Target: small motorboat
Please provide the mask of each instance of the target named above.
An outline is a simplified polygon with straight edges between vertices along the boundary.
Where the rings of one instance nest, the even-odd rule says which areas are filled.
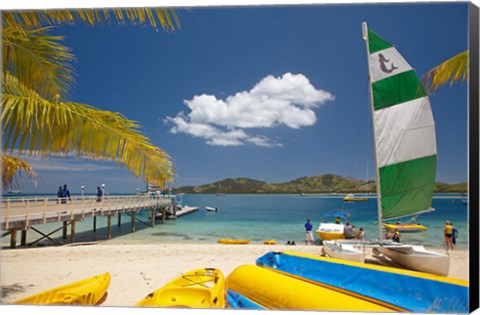
[[[352,202],[359,201],[368,201],[368,198],[364,197],[360,197],[356,196],[353,194],[348,194],[344,197],[344,201]]]
[[[316,233],[322,241],[328,240],[343,239],[344,237],[344,229],[346,222],[350,215],[348,211],[343,211],[337,210],[339,211],[334,211],[328,212],[322,215],[320,224],[317,230],[315,231]]]
[[[216,212],[220,211],[219,210],[219,208],[215,207],[205,207],[207,211]]]

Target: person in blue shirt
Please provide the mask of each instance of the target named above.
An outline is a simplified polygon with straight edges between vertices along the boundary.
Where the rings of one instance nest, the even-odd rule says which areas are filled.
[[[456,240],[458,237],[458,231],[456,227],[455,226],[454,227],[452,222],[450,222],[450,225],[452,225],[452,242],[455,246],[456,244]]]
[[[70,201],[70,194],[66,184],[64,184],[62,192],[62,196],[61,203],[66,203],[67,201],[67,196]]]
[[[103,192],[102,190],[98,185],[97,190],[97,200],[95,201],[100,202],[102,201]]]
[[[306,231],[306,234],[305,245],[309,244],[307,243],[310,242],[313,246],[314,240],[312,230],[313,227],[311,223],[310,224],[310,219],[307,219],[307,221],[304,226]]]

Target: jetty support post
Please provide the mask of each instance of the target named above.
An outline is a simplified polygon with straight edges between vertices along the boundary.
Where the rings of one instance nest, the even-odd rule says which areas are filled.
[[[24,246],[26,245],[27,233],[27,229],[29,228],[25,227],[27,228],[22,229],[21,234],[21,245]]]
[[[167,212],[166,209],[165,205],[163,208],[162,206],[162,223],[165,224]]]
[[[96,227],[97,223],[96,225],[97,221],[97,217],[94,212],[93,217],[93,232],[96,232]]]
[[[120,212],[118,212],[118,220],[117,225],[120,226],[121,226],[121,219],[122,213]]]
[[[67,228],[68,224],[67,221],[63,221],[63,225],[62,236],[63,239],[67,239]]]
[[[173,210],[173,218],[176,219],[177,217],[176,210],[177,212],[177,203],[174,197],[173,200],[172,204]]]
[[[149,208],[149,210],[148,210],[150,214],[151,222],[151,226],[154,227],[155,225],[155,219],[156,209],[154,206],[153,208]]]
[[[131,231],[132,233],[135,232],[136,228],[136,223],[135,225],[136,217],[136,211],[134,211],[132,212],[131,221]]]
[[[16,248],[17,240],[17,228],[13,228],[12,230],[11,228],[11,235],[10,244],[10,248],[14,249]]]
[[[76,224],[76,222],[77,221],[73,220],[71,222],[71,232],[70,239],[71,243],[75,243]]]
[[[108,213],[107,218],[107,239],[111,239],[111,224],[112,214],[110,213]]]

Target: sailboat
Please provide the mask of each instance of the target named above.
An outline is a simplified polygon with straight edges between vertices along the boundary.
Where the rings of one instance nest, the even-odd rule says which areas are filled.
[[[435,125],[428,96],[412,68],[393,46],[367,27],[365,21],[362,25],[363,38],[366,42],[369,69],[370,91],[375,150],[377,191],[377,204],[379,239],[375,241],[357,242],[328,241],[323,243],[325,252],[331,257],[350,260],[357,259],[363,247],[371,247],[375,255],[382,255],[402,266],[413,270],[447,276],[449,271],[450,260],[448,255],[427,250],[422,246],[395,243],[390,240],[383,240],[382,220],[406,217],[435,210],[431,206],[435,180],[437,155],[435,133]]]

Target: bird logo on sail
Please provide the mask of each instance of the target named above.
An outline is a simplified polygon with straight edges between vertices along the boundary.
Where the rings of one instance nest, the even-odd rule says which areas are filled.
[[[393,62],[392,61],[391,66],[390,70],[387,66],[387,62],[388,63],[391,61],[388,59],[386,59],[384,55],[380,53],[379,56],[380,69],[384,72],[386,73],[390,73],[399,68],[393,64]]]

